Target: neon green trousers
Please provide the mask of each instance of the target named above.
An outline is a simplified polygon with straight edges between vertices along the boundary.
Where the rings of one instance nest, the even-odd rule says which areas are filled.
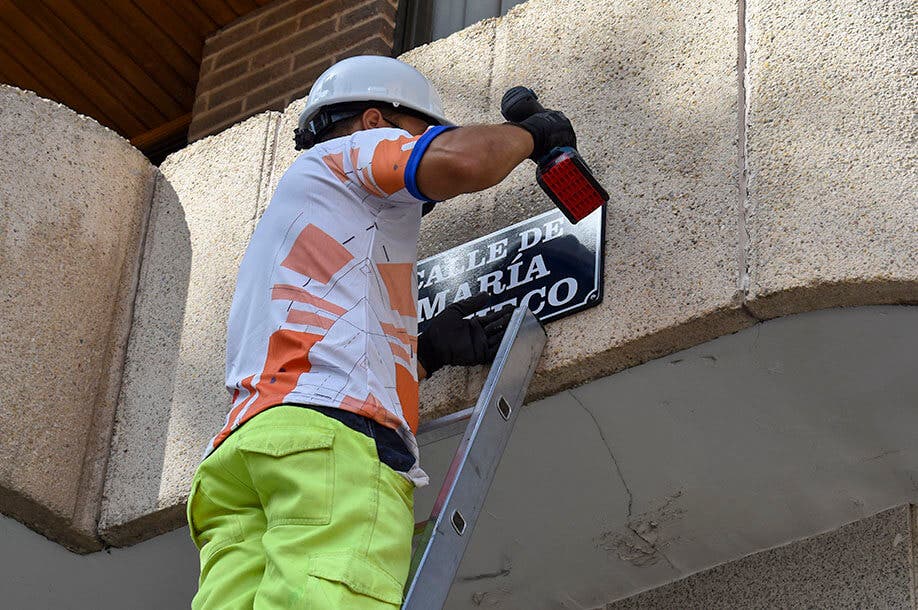
[[[265,411],[230,436],[215,452],[205,459],[194,476],[187,512],[191,536],[200,553],[201,569],[198,592],[192,603],[193,610],[387,609],[399,608],[409,568],[413,527],[413,484],[379,461],[373,440],[314,410],[281,405]]]

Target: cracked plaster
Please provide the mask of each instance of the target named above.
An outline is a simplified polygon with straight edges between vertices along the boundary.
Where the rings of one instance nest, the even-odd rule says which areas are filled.
[[[915,605],[911,585],[913,571],[910,556],[915,547],[908,543],[910,506],[901,506],[844,526],[835,531],[766,551],[696,574],[672,584],[663,586],[627,599],[605,605],[602,610],[701,608],[714,610],[741,608],[827,608],[848,609],[877,608],[910,608]]]
[[[914,334],[915,307],[873,307],[822,311],[774,320],[526,405],[521,411],[446,607],[467,608],[476,598],[499,607],[556,608],[574,600],[589,609],[789,541],[818,534],[918,498],[914,435],[916,389],[906,356]],[[859,553],[859,565],[842,566],[839,575],[860,575],[863,595],[869,595],[887,577],[880,550]],[[447,440],[424,445],[422,454],[433,481],[440,480],[450,462],[452,446]],[[416,493],[417,514],[421,519],[432,506],[436,489]],[[466,583],[462,576],[499,573],[509,558],[513,570],[503,577]],[[781,590],[773,579],[769,591]]]

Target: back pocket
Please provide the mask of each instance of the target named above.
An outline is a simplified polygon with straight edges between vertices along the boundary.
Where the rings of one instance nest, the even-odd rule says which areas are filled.
[[[287,524],[324,525],[330,523],[334,492],[334,461],[333,448],[335,431],[329,428],[313,427],[260,427],[242,431],[236,447],[243,457],[247,469],[266,514],[268,527]]]

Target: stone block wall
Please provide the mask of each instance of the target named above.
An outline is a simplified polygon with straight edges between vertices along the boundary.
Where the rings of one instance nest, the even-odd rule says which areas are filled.
[[[0,85],[0,319],[0,373],[6,389],[0,401],[0,510],[72,549],[89,550],[102,547],[95,530],[124,354],[130,323],[141,243],[152,194],[154,169],[145,157],[115,133],[65,107],[16,88]]]
[[[344,0],[277,0],[239,19],[210,37],[205,44],[189,136],[190,141],[218,132],[237,122],[265,110],[281,110],[293,100],[306,94],[316,77],[335,62],[354,55],[390,55],[392,51],[397,0],[363,0],[359,2]]]
[[[447,112],[460,123],[498,121],[499,98],[507,87],[524,83],[537,89],[546,105],[563,109],[575,121],[583,154],[612,196],[607,212],[605,301],[599,306],[554,323],[529,398],[544,396],[774,317],[828,306],[918,302],[918,213],[914,154],[908,146],[907,100],[915,98],[914,83],[902,73],[906,54],[915,52],[897,24],[907,10],[905,0],[836,1],[831,20],[817,9],[787,1],[697,1],[652,5],[634,0],[531,0],[498,19],[488,20],[403,56],[431,78],[442,92]],[[102,507],[101,534],[111,544],[129,544],[179,525],[190,478],[205,443],[223,420],[228,400],[222,385],[225,320],[239,258],[276,182],[295,157],[291,131],[304,101],[300,98],[280,113],[265,112],[169,157],[158,173],[126,360],[101,369],[115,381],[123,379]],[[551,205],[534,184],[532,164],[523,164],[502,185],[440,205],[423,223],[420,256],[427,256],[545,210]],[[446,369],[422,385],[422,419],[467,407],[478,393],[484,370]],[[71,350],[75,365],[35,351],[35,367],[61,367],[54,385],[72,383],[69,373],[92,361]],[[42,328],[32,317],[40,295],[23,294],[6,325]],[[28,270],[46,263],[36,247],[12,241]],[[22,338],[0,363],[9,372],[32,347]],[[82,155],[63,157],[76,168],[66,187],[93,174]],[[0,451],[29,452],[30,435],[8,436]],[[73,503],[48,493],[33,504],[61,511]],[[6,154],[2,166],[9,176],[19,172],[23,157]],[[98,286],[117,286],[115,272],[90,274]],[[87,454],[94,465],[109,459],[104,442]],[[64,189],[54,198],[78,208],[86,202]],[[283,62],[296,55],[272,39],[268,46]],[[38,123],[16,115],[15,130],[42,129]],[[0,480],[11,495],[24,486],[13,475]],[[23,462],[23,477],[41,479],[41,467]],[[82,466],[68,471],[63,479],[76,490]],[[47,167],[37,158],[27,171],[43,175]],[[128,260],[137,247],[129,240],[119,244]],[[798,22],[800,11],[814,11],[805,29]],[[226,53],[259,28],[259,24],[220,52]],[[12,177],[13,187],[28,193],[28,183]],[[240,62],[251,68],[257,50]],[[24,411],[43,414],[37,402]],[[215,54],[205,68],[218,69]]]
[[[183,507],[186,487],[210,437],[222,425],[228,398],[223,382],[227,319],[235,285],[235,275],[258,218],[267,201],[272,158],[264,153],[275,145],[277,113],[261,113],[219,134],[204,139],[169,157],[159,168],[141,274],[137,289],[134,322],[127,350],[115,432],[99,531],[108,543],[118,545],[172,529],[184,520]]]
[[[562,108],[577,127],[579,148],[612,197],[607,218],[605,302],[593,310],[551,324],[545,358],[533,383],[532,397],[550,394],[554,384],[570,386],[755,323],[755,319],[742,307],[742,293],[737,289],[738,179],[737,13],[734,2],[649,6],[640,2],[559,3],[531,0],[500,19],[487,20],[445,39],[409,52],[402,57],[429,76],[443,93],[447,112],[461,121],[502,121],[497,108],[504,90],[520,83],[533,87],[546,105]],[[548,209],[551,205],[535,184],[531,164],[523,164],[504,182],[488,191],[456,198],[430,215],[423,226],[419,256],[433,254]],[[428,385],[430,415],[452,410],[441,399],[447,387],[467,386],[467,402],[478,393],[484,372],[459,370]],[[462,71],[455,68],[461,56]]]
[[[802,0],[748,0],[746,17],[747,65],[746,159],[748,178],[744,205],[745,275],[749,309],[758,317],[775,317],[804,309],[859,304],[865,300],[891,303],[915,300],[915,271],[918,266],[918,212],[914,101],[918,96],[918,81],[911,74],[915,55],[914,12],[907,1],[887,0],[806,2]]]

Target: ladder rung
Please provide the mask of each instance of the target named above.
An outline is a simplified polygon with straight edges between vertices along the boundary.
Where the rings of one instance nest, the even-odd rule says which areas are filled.
[[[428,445],[443,439],[461,434],[466,429],[468,420],[470,419],[474,411],[475,407],[468,408],[439,418],[431,421],[420,424],[416,437],[420,446]]]

